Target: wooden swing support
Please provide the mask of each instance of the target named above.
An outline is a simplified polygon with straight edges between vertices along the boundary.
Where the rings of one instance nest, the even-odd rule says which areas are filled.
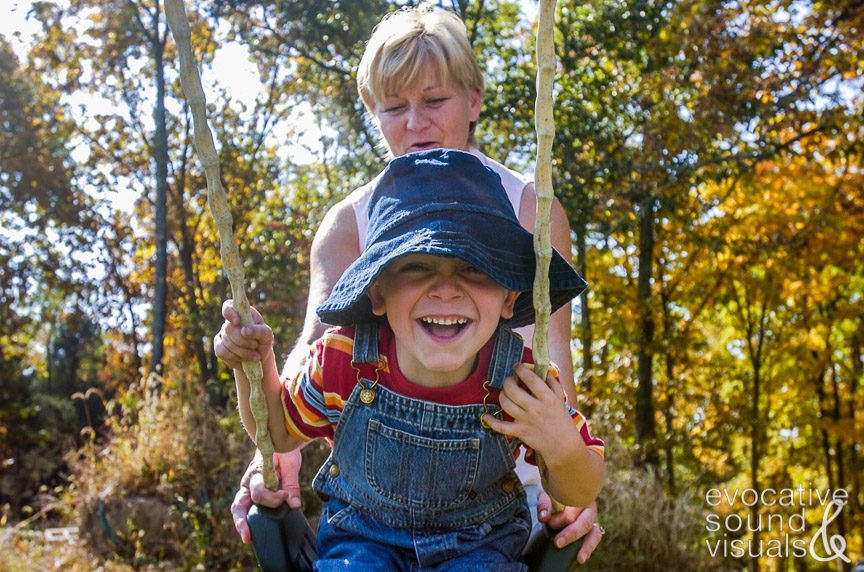
[[[536,316],[532,348],[536,373],[541,379],[545,379],[549,368],[548,328],[551,309],[548,276],[552,253],[550,229],[551,208],[554,196],[552,184],[551,153],[555,130],[553,112],[553,83],[555,71],[554,35],[554,12],[556,0],[541,0],[539,5],[537,39],[537,91],[535,105],[535,128],[537,136],[537,151],[535,175],[536,207],[536,217],[534,233],[534,245],[536,260],[536,270],[533,294],[533,302]]]
[[[551,152],[554,135],[553,97],[552,90],[555,72],[554,33],[554,15],[556,0],[539,0],[537,38],[537,93],[535,105],[535,127],[537,135],[537,154],[535,174],[536,210],[534,245],[537,260],[533,296],[536,320],[533,341],[534,370],[541,379],[545,379],[549,369],[548,327],[551,310],[548,273],[552,254],[550,231],[551,206],[554,198],[551,173]],[[220,238],[222,263],[231,285],[234,305],[244,324],[252,324],[252,317],[245,291],[243,266],[232,231],[233,220],[225,191],[221,183],[219,161],[206,116],[206,102],[200,77],[192,52],[190,27],[182,0],[165,0],[166,17],[178,50],[181,86],[193,115],[194,146],[205,172],[210,210],[217,224]],[[278,483],[272,461],[273,446],[268,429],[268,412],[262,389],[262,368],[260,363],[244,361],[242,365],[250,384],[250,405],[256,424],[256,442],[264,461],[263,473],[265,485],[275,491]],[[545,465],[538,456],[541,475],[545,478]],[[562,505],[553,502],[558,509]]]
[[[234,308],[239,314],[244,325],[253,324],[253,319],[246,294],[243,266],[232,230],[233,220],[226,194],[221,182],[219,158],[206,117],[206,101],[199,73],[192,52],[190,26],[182,0],[165,0],[166,17],[177,47],[180,69],[181,86],[193,116],[193,142],[206,176],[208,205],[218,227],[222,264],[231,285]],[[256,444],[263,457],[263,479],[268,489],[277,490],[278,482],[272,460],[274,449],[268,428],[268,409],[262,389],[263,370],[260,362],[242,361],[242,367],[250,385],[250,406],[256,425]]]
[[[533,302],[535,310],[535,326],[532,348],[536,374],[544,381],[548,373],[550,358],[548,344],[548,329],[551,310],[549,291],[549,270],[552,254],[550,223],[554,195],[552,183],[552,146],[555,130],[553,108],[553,86],[556,64],[554,44],[554,16],[556,0],[539,0],[536,58],[537,64],[537,91],[535,103],[535,128],[537,136],[537,152],[535,173],[536,213],[534,235],[534,247],[536,259],[536,270],[533,288]],[[543,483],[546,490],[546,465],[538,454],[537,461]],[[552,506],[554,513],[563,510],[563,506],[552,498]]]

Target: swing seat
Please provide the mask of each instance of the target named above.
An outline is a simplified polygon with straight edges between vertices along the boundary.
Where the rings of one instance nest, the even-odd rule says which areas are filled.
[[[291,509],[286,503],[277,508],[270,508],[257,505],[253,505],[247,516],[254,552],[260,568],[263,572],[312,572],[314,563],[317,559],[316,536],[302,511],[297,509]]]
[[[312,572],[317,558],[316,535],[301,510],[293,509],[284,504],[275,509],[253,505],[247,517],[251,533],[254,552],[260,568],[263,572]],[[548,527],[543,527],[532,535],[524,552],[525,560],[530,572],[565,572],[575,560],[582,543],[582,538],[561,549],[556,548],[552,541],[554,535]]]

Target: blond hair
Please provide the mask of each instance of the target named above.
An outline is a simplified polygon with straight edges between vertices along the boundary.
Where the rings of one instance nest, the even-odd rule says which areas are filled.
[[[451,12],[426,3],[414,7],[404,7],[385,16],[373,30],[358,68],[357,76],[358,90],[367,110],[374,115],[375,103],[413,84],[430,65],[438,74],[438,79],[446,85],[453,82],[465,90],[483,92],[483,77],[468,39],[465,25],[459,17]]]

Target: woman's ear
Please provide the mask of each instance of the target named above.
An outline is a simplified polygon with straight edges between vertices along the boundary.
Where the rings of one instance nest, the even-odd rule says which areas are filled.
[[[479,119],[480,113],[482,109],[482,100],[483,94],[481,89],[478,88],[469,92],[469,107],[470,113],[469,118],[471,122],[477,122]]]
[[[371,302],[373,315],[382,316],[386,315],[386,308],[385,299],[381,291],[381,286],[377,283],[373,284],[367,291],[366,294]]]
[[[514,311],[515,303],[521,293],[522,292],[518,292],[508,291],[504,301],[504,305],[502,306],[501,317],[504,319],[509,319],[513,317]]]

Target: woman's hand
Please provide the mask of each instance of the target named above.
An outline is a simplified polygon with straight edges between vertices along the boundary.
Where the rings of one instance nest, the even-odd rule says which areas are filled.
[[[576,558],[580,564],[585,564],[601,541],[604,531],[597,521],[598,515],[596,502],[585,508],[577,507],[565,507],[561,512],[552,514],[551,505],[551,500],[548,494],[541,490],[538,501],[538,519],[543,523],[547,524],[553,529],[558,531],[554,538],[555,547],[562,548],[581,538],[584,540]]]
[[[253,503],[275,509],[283,503],[288,503],[292,509],[299,509],[301,505],[299,478],[299,472],[302,461],[301,451],[299,449],[286,453],[274,453],[273,458],[276,471],[279,478],[279,491],[270,491],[264,484],[262,473],[262,457],[258,451],[248,466],[240,482],[240,486],[230,507],[236,531],[240,536],[242,541],[247,544],[251,542],[251,533],[246,519]]]

